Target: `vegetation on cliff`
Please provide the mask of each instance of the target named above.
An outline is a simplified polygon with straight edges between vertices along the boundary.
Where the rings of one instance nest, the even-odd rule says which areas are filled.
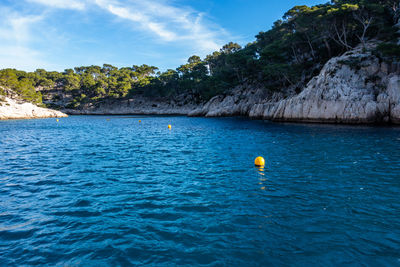
[[[300,91],[309,80],[320,71],[322,67],[328,60],[372,39],[381,43],[375,52],[382,60],[395,61],[400,60],[400,47],[397,43],[398,38],[396,25],[400,15],[400,4],[398,0],[334,0],[329,3],[311,7],[305,6],[296,6],[285,13],[282,19],[275,22],[271,30],[258,33],[255,41],[243,47],[235,43],[227,43],[222,49],[211,54],[202,59],[195,55],[190,57],[187,62],[176,69],[159,72],[157,67],[145,65],[118,68],[108,64],[101,66],[86,66],[68,69],[63,72],[50,72],[40,69],[33,72],[27,72],[10,69],[0,70],[0,85],[7,86],[29,101],[41,104],[43,94],[53,89],[58,89],[74,96],[68,104],[69,108],[78,108],[84,104],[113,99],[121,99],[140,94],[151,97],[172,97],[179,94],[191,94],[199,101],[205,101],[240,84],[263,83],[268,90],[275,91],[295,90]]]

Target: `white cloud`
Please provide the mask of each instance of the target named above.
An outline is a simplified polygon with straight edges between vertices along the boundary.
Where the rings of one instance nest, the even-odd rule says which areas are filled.
[[[39,4],[44,5],[55,8],[70,9],[82,10],[85,9],[85,5],[84,1],[74,0],[28,0],[28,2],[36,3]]]
[[[169,42],[186,42],[201,52],[210,52],[219,49],[224,43],[223,39],[227,39],[228,35],[226,31],[220,27],[204,20],[204,14],[187,7],[177,7],[164,1],[156,0],[127,1],[115,0],[91,0],[99,7],[107,11],[121,19],[129,20],[136,26],[145,31],[155,34],[161,40]]]
[[[121,19],[131,21],[135,28],[153,34],[163,41],[180,43],[184,42],[193,47],[199,52],[206,53],[219,49],[224,43],[224,39],[227,39],[228,35],[224,29],[205,20],[204,19],[204,14],[187,7],[178,7],[173,5],[167,0],[25,0],[29,2],[45,5],[52,8],[86,10],[94,5],[116,16]]]
[[[22,44],[26,42],[30,39],[30,27],[35,23],[42,20],[43,16],[23,16],[16,14],[11,13],[11,14],[6,15],[3,26],[0,30],[0,38],[12,40],[17,44]]]
[[[35,66],[49,66],[49,64],[43,61],[41,53],[30,47],[31,42],[33,38],[31,30],[35,25],[43,19],[43,16],[25,16],[7,9],[1,8],[0,13],[1,18],[0,23],[0,68],[13,68],[29,70],[33,70]]]
[[[68,44],[69,38],[64,38],[65,34],[62,30],[54,28],[49,22],[57,13],[52,11],[58,9],[67,9],[80,12],[84,21],[89,19],[92,11],[98,13],[99,9],[111,14],[123,22],[125,26],[130,25],[135,32],[139,31],[159,42],[173,45],[180,49],[184,47],[185,51],[203,56],[221,47],[229,36],[221,27],[210,22],[204,14],[189,7],[176,6],[168,0],[25,0],[27,7],[20,10],[12,9],[13,4],[9,7],[0,4],[0,68],[11,67],[26,70],[33,70],[37,68],[60,68],[60,66],[46,62],[46,58],[53,58],[58,54],[53,51],[58,50],[62,58],[64,50],[69,48]],[[45,9],[35,9],[33,5],[40,7],[48,7]],[[77,39],[80,43],[83,39]]]
[[[106,3],[106,1],[100,0],[96,0],[96,3],[101,7],[105,9],[111,13],[121,18],[129,20],[135,22],[139,23],[142,27],[149,30],[153,32],[163,39],[169,41],[173,41],[177,37],[174,32],[167,30],[162,23],[158,23],[152,20],[149,16],[145,14],[140,12],[136,12],[132,11],[125,7],[116,6],[111,4]]]
[[[222,46],[224,37],[227,37],[227,33],[220,27],[207,22],[203,19],[204,14],[198,12],[186,7],[176,7],[168,3],[155,0],[151,1],[147,0],[125,2],[114,0],[93,0],[98,6],[122,19],[128,20],[134,23],[144,30],[148,31],[156,35],[162,40],[169,42],[179,42],[186,41],[191,45],[195,47],[202,52],[210,52],[218,49]]]

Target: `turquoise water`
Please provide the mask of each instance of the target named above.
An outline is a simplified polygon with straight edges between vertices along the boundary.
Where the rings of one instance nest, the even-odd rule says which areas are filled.
[[[37,265],[100,266],[155,265],[160,266],[189,265],[219,266],[318,265],[322,266],[341,265],[400,265],[400,128],[352,126],[281,124],[232,118],[216,119],[173,117],[136,117],[72,116],[57,123],[55,119],[10,121],[0,121],[0,265]],[[256,156],[264,156],[268,164],[264,170],[254,168],[253,163]]]

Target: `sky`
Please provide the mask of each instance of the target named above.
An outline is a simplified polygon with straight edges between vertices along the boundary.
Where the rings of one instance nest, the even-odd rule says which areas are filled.
[[[295,5],[314,5],[328,2],[319,0],[0,0],[0,68],[14,68],[31,72],[38,68],[60,71],[78,66],[101,65],[105,63],[120,67],[145,64],[156,66],[161,70],[174,69],[185,63],[190,56],[197,55],[203,58],[214,51],[218,50],[225,44],[231,41],[244,45],[255,40],[255,34],[270,29],[274,21],[280,19],[285,12]]]

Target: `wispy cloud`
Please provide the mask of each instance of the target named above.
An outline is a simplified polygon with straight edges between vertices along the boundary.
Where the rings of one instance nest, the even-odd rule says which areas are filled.
[[[175,33],[166,29],[165,25],[161,23],[157,22],[147,15],[141,11],[142,12],[133,11],[129,8],[118,5],[107,3],[110,1],[100,0],[96,0],[96,2],[100,7],[105,9],[111,13],[123,19],[126,19],[139,24],[145,29],[150,31],[156,34],[164,40],[171,41],[177,38]]]
[[[11,40],[15,42],[15,44],[19,45],[23,44],[30,39],[30,29],[32,25],[44,18],[41,16],[23,16],[20,14],[13,12],[7,11],[3,9],[2,12],[0,12],[3,17],[0,30],[0,37],[4,40]]]
[[[81,30],[71,32],[60,26],[58,16],[74,16],[74,23],[78,24],[81,18],[83,25],[89,25],[92,19],[98,19],[100,14],[107,14],[115,17],[117,22],[123,24],[125,30],[127,26],[138,36],[144,37],[143,50],[136,53],[151,53],[146,50],[146,42],[152,41],[167,49],[178,50],[177,57],[195,55],[203,56],[220,48],[231,36],[221,27],[213,23],[205,14],[186,6],[178,5],[172,0],[25,0],[24,4],[18,3],[7,5],[0,3],[0,68],[10,67],[27,70],[33,70],[37,68],[53,68],[62,69],[60,59],[70,62],[67,53],[75,54],[71,51],[77,52],[75,62],[77,63],[89,57],[79,58],[79,53],[85,54],[86,45],[81,45],[86,36],[81,36]],[[101,36],[95,42],[108,41],[107,37]],[[101,20],[105,25],[109,22],[105,15]],[[158,55],[160,60],[167,55]],[[72,12],[65,13],[61,10],[68,10]],[[102,58],[97,57],[100,61],[104,59],[104,53]],[[110,54],[108,61],[113,60]]]
[[[161,0],[132,0],[128,1],[118,0],[54,0],[50,1],[46,0],[26,0],[29,2],[45,5],[52,8],[69,9],[84,10],[96,6],[112,14],[121,19],[126,20],[131,22],[134,29],[155,35],[160,41],[171,42],[187,42],[199,50],[199,52],[210,52],[218,49],[223,45],[224,41],[228,36],[227,32],[221,27],[205,20],[205,14],[192,9],[189,7],[178,7],[168,2]]]
[[[84,1],[74,0],[27,0],[28,2],[35,3],[51,7],[55,8],[70,9],[82,10],[85,9],[85,3]]]
[[[2,18],[0,21],[0,68],[9,68],[7,67],[32,70],[32,66],[38,65],[49,66],[49,64],[43,61],[40,53],[34,49],[32,49],[30,45],[33,38],[31,31],[31,29],[44,18],[40,15],[24,15],[15,12],[7,8],[0,8],[0,15]]]
[[[162,40],[169,42],[177,42],[188,41],[202,52],[216,50],[223,44],[222,38],[227,37],[227,32],[220,27],[204,20],[204,14],[196,11],[188,7],[177,7],[165,2],[155,0],[151,1],[147,0],[124,2],[115,0],[94,0],[98,6],[122,19],[128,20],[139,27],[156,35]]]

